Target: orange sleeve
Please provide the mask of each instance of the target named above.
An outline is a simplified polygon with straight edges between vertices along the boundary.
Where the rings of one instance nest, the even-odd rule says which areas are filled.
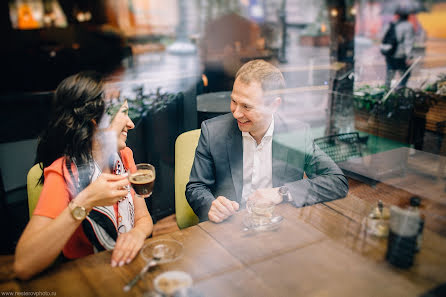
[[[64,158],[59,158],[48,167],[44,169],[44,177],[45,179],[43,188],[36,207],[33,214],[47,217],[54,219],[68,206],[70,199],[70,193],[68,189],[67,183],[64,177]]]
[[[71,200],[74,192],[69,190],[73,187],[70,174],[65,165],[65,158],[59,158],[48,167],[44,169],[44,175],[45,179],[43,188],[37,205],[33,214],[48,217],[54,219],[60,215],[68,205],[70,200]],[[93,247],[83,232],[82,224],[75,231],[65,245],[63,249],[64,256],[70,259],[80,258],[94,253]],[[72,165],[73,174],[77,176],[77,169]]]

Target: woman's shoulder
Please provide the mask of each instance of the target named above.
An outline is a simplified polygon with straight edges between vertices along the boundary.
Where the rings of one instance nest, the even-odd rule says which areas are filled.
[[[57,159],[49,166],[45,168],[44,169],[44,176],[45,180],[49,175],[54,175],[52,174],[63,176],[66,181],[68,177],[73,177],[73,176],[77,177],[77,169],[75,165],[71,162],[70,170],[68,170],[67,165],[67,157],[64,156]]]
[[[57,159],[51,164],[51,165],[45,168],[44,167],[44,172],[45,176],[49,174],[50,173],[54,173],[63,174],[65,163],[66,158],[65,157],[61,157]]]

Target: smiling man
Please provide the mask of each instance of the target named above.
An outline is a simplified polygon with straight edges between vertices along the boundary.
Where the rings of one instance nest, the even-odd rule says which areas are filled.
[[[201,132],[189,181],[186,187],[186,196],[190,205],[201,221],[209,220],[218,223],[223,221],[232,215],[249,200],[268,200],[277,204],[285,200],[298,207],[345,197],[348,191],[348,182],[337,165],[314,144],[308,126],[302,123],[295,124],[291,127],[276,114],[282,102],[280,94],[285,85],[285,81],[280,71],[274,66],[262,60],[254,60],[243,65],[237,73],[231,96],[231,113],[202,122]],[[277,140],[284,135],[292,138],[291,145],[285,145]],[[305,173],[309,179],[303,179]]]

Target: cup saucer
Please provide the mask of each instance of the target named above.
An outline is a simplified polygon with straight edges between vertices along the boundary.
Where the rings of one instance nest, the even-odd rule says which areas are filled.
[[[283,220],[283,218],[279,216],[274,216],[276,217],[271,218],[272,222],[265,224],[256,224],[252,219],[251,215],[250,214],[246,214],[243,218],[243,223],[246,228],[251,230],[260,231],[269,231],[276,230],[280,225]],[[275,221],[275,218],[280,218],[280,220]]]
[[[160,264],[172,262],[178,259],[182,256],[183,247],[182,243],[172,239],[160,239],[158,240],[152,241],[144,245],[140,252],[140,253],[144,260],[148,261],[156,257],[158,265]]]

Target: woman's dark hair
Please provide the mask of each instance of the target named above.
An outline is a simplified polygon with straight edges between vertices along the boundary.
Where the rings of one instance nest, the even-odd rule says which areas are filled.
[[[101,75],[95,72],[82,72],[64,79],[58,86],[55,92],[51,116],[47,128],[40,137],[37,152],[36,162],[41,164],[42,169],[47,167],[60,157],[66,156],[67,165],[74,161],[78,167],[89,163],[91,159],[93,136],[97,125],[104,114],[105,106],[103,99],[104,86]],[[43,173],[40,181],[43,182]]]

